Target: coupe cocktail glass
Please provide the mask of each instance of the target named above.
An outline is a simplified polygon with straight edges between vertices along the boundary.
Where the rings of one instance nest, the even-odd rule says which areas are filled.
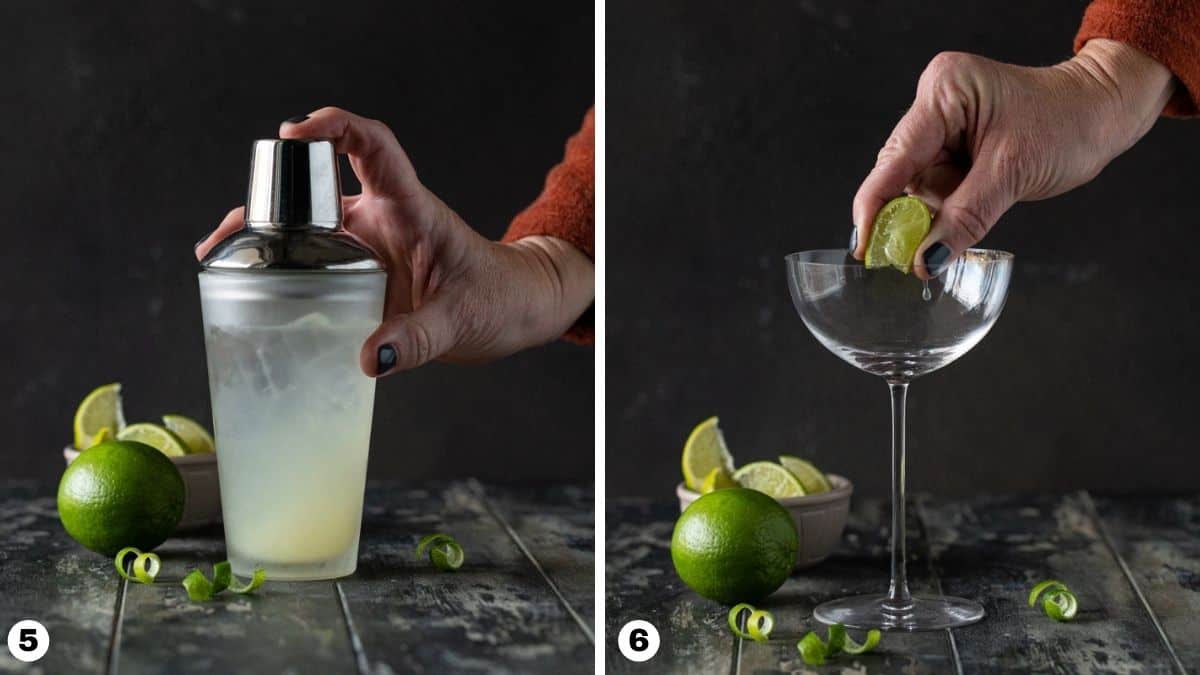
[[[807,327],[827,349],[858,368],[885,379],[891,392],[892,430],[892,490],[891,581],[887,594],[856,596],[825,602],[814,609],[813,617],[826,624],[841,623],[849,627],[917,631],[941,629],[971,624],[984,617],[984,608],[976,601],[951,597],[914,596],[909,591],[906,574],[905,531],[905,400],[910,381],[945,366],[969,350],[983,338],[1001,313],[1011,275],[1013,255],[1000,251],[969,249],[926,285],[918,278],[890,269],[869,270],[842,250],[819,250],[794,253],[786,257],[792,301]]]

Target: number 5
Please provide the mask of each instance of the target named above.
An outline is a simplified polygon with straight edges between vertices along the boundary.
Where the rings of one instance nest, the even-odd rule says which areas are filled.
[[[36,629],[32,628],[22,628],[19,632],[18,646],[22,651],[31,652],[37,650],[38,642],[36,636]]]

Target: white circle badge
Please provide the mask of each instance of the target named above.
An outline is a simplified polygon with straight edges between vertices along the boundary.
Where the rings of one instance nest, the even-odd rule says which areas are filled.
[[[50,640],[48,632],[44,625],[35,620],[27,619],[18,622],[12,626],[8,634],[7,641],[8,649],[15,658],[24,662],[34,662],[42,658],[47,652]]]
[[[648,621],[640,620],[634,620],[625,624],[621,629],[618,636],[618,646],[621,652],[628,660],[636,662],[644,662],[654,657],[660,646],[660,636],[655,626]]]

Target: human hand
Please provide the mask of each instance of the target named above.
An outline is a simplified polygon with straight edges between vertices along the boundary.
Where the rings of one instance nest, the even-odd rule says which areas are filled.
[[[914,103],[895,128],[854,198],[852,214],[856,226],[850,243],[854,258],[864,258],[873,220],[884,203],[903,192],[921,197],[936,214],[930,231],[915,253],[914,270],[922,280],[938,274],[946,263],[983,238],[1002,214],[1016,202],[1043,199],[1060,194],[1090,181],[1115,157],[1130,147],[1150,129],[1170,97],[1175,83],[1166,67],[1133,48],[1110,40],[1092,39],[1072,59],[1054,66],[1035,68],[1011,65],[964,53],[939,53],[921,74]]]
[[[336,153],[349,155],[350,165],[362,185],[362,194],[343,197],[344,228],[380,255],[388,275],[383,324],[363,343],[359,365],[367,375],[377,376],[414,368],[434,359],[461,363],[493,360],[557,338],[567,330],[593,301],[593,265],[586,255],[567,242],[549,236],[534,236],[507,243],[489,241],[470,228],[456,213],[420,183],[411,163],[387,125],[327,106],[299,121],[282,123],[279,134],[282,139],[324,138],[333,141]],[[216,230],[195,248],[200,260],[221,240],[244,227],[243,207],[230,211]]]

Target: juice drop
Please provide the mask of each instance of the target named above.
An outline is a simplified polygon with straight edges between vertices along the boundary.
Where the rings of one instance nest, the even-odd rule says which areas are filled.
[[[928,280],[923,281],[923,289],[922,296],[923,300],[928,301],[932,300],[932,294],[930,289]]]

